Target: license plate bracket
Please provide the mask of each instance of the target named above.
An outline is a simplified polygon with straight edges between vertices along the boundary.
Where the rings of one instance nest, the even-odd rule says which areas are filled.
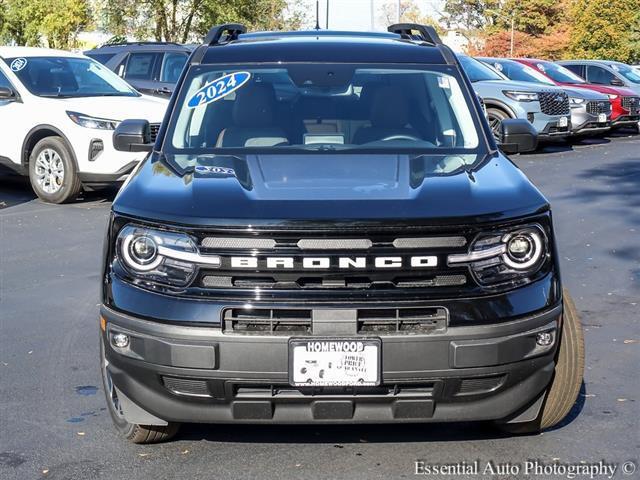
[[[360,386],[378,386],[381,382],[381,339],[373,337],[364,338],[342,337],[320,337],[316,338],[291,338],[288,343],[289,357],[288,365],[289,369],[289,383],[293,386],[327,387]]]

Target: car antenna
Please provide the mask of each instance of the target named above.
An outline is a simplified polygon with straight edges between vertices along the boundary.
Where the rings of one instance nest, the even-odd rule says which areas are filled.
[[[316,24],[315,28],[316,30],[320,30],[319,17],[319,0],[316,0]]]

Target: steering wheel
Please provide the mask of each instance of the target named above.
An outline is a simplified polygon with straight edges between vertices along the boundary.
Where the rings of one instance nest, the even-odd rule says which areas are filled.
[[[409,140],[413,141],[422,142],[423,140],[415,136],[404,134],[398,134],[394,135],[391,135],[381,139],[378,141],[386,141],[405,140]]]

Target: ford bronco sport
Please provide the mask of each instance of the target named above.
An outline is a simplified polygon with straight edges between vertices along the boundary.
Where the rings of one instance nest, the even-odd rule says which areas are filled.
[[[536,432],[559,423],[571,409],[581,386],[584,365],[582,332],[573,302],[562,289],[549,203],[521,172],[498,148],[471,84],[451,50],[442,44],[433,28],[410,24],[391,25],[387,34],[320,31],[247,33],[241,24],[216,25],[189,58],[154,145],[145,120],[124,120],[113,134],[116,149],[150,151],[114,200],[106,240],[100,316],[102,373],[108,406],[117,429],[132,442],[145,443],[171,439],[182,422],[223,423],[347,423],[491,421],[511,433]],[[505,152],[533,150],[537,141],[535,127],[521,118],[502,122],[500,148]]]

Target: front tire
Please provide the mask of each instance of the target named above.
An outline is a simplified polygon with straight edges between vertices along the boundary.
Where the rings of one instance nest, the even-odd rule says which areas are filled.
[[[81,189],[81,185],[70,149],[64,140],[60,137],[46,137],[38,142],[32,150],[29,160],[29,176],[32,188],[39,198],[46,202],[58,204],[75,199]]]
[[[146,444],[157,443],[167,441],[174,437],[179,430],[180,424],[169,422],[167,426],[147,425],[143,425],[130,423],[125,419],[117,397],[117,393],[114,388],[111,378],[107,368],[107,361],[105,357],[104,346],[102,339],[100,341],[100,355],[102,379],[108,409],[114,424],[119,433],[133,443],[140,444]]]
[[[500,140],[501,126],[502,120],[509,119],[510,117],[507,113],[500,109],[496,108],[487,108],[487,119],[495,140],[499,142]]]
[[[563,290],[563,317],[562,332],[556,364],[554,376],[546,392],[546,397],[537,418],[533,421],[513,424],[506,423],[498,424],[499,428],[505,432],[517,434],[537,433],[557,425],[568,415],[577,400],[583,380],[585,360],[584,339],[583,331],[576,307],[567,290]]]

